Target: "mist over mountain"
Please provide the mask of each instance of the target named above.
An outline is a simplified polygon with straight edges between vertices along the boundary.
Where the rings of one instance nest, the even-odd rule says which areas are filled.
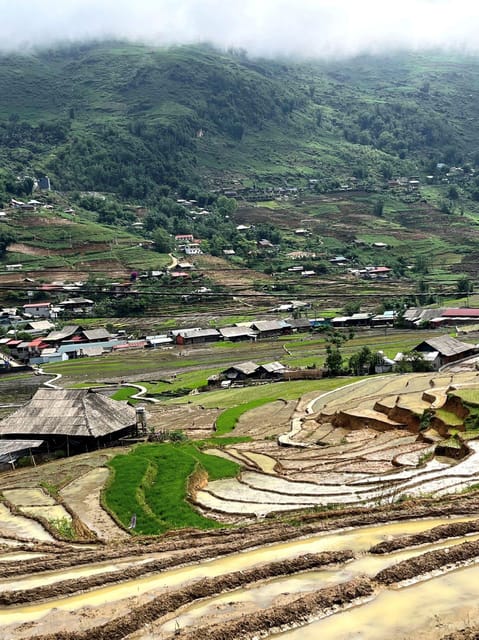
[[[389,175],[433,174],[438,163],[452,166],[467,163],[474,167],[479,163],[479,58],[439,52],[357,56],[347,60],[284,61],[253,57],[241,49],[225,52],[208,45],[159,48],[137,43],[103,41],[54,47],[31,54],[4,53],[0,60],[0,195],[15,192],[17,175],[49,175],[56,189],[105,191],[130,200],[154,202],[168,192],[215,190],[238,184],[261,187],[276,185],[307,185],[312,178],[320,190],[333,189],[354,175],[365,188],[374,188]]]
[[[352,55],[400,50],[427,50],[433,48],[471,52],[478,52],[479,4],[471,2],[454,3],[450,0],[405,0],[399,4],[378,0],[264,0],[241,0],[76,0],[60,3],[50,0],[34,0],[13,3],[9,0],[0,0],[2,26],[1,51],[21,51],[33,47],[47,47],[61,43],[97,39],[126,39],[158,45],[208,43],[223,48],[245,48],[252,56],[342,57]]]

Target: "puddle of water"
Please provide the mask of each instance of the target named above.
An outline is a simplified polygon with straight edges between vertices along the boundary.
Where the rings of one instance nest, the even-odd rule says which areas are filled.
[[[20,508],[23,514],[46,518],[47,521],[56,520],[61,520],[65,519],[71,521],[71,516],[62,505],[56,504],[57,505],[45,506],[24,506]]]
[[[273,458],[264,454],[247,451],[244,451],[242,454],[258,465],[261,470],[266,473],[274,473],[274,469],[277,463],[277,461]]]
[[[373,600],[365,604],[336,614],[313,623],[305,627],[272,636],[282,640],[316,640],[323,637],[332,640],[401,640],[416,636],[424,640],[434,640],[444,635],[458,625],[462,627],[467,625],[470,617],[477,620],[479,592],[479,565],[473,565],[403,589],[383,591]]]
[[[29,489],[7,489],[3,490],[3,494],[6,499],[17,506],[43,505],[43,506],[55,504],[55,500],[41,489],[37,488],[33,488]]]
[[[111,562],[100,564],[79,566],[78,568],[66,569],[62,571],[58,571],[44,572],[23,578],[16,576],[4,580],[0,580],[0,591],[12,590],[21,591],[37,587],[53,584],[59,581],[68,580],[73,580],[105,573],[110,573],[141,565],[147,562],[144,558],[140,559],[130,559],[113,563]],[[149,556],[150,560],[160,556],[158,555]],[[1,609],[0,611],[0,623],[1,621]],[[52,565],[54,564],[54,560],[52,560]]]
[[[27,552],[18,552],[16,553],[9,553],[5,555],[0,556],[0,562],[8,562],[24,560],[29,560],[39,558],[44,556],[45,554],[41,553]]]
[[[0,609],[0,625],[37,620],[54,608],[71,611],[87,606],[98,606],[134,596],[138,596],[149,591],[175,587],[200,578],[217,576],[249,568],[259,564],[295,557],[307,553],[315,553],[328,550],[352,549],[357,552],[364,551],[374,544],[393,536],[415,533],[442,524],[471,520],[476,516],[465,516],[458,518],[447,518],[400,522],[331,534],[324,534],[301,540],[273,545],[202,563],[196,566],[188,566],[119,584],[97,589],[90,592],[34,605],[23,606],[7,609]],[[51,572],[59,580],[67,579],[70,575],[68,571]],[[91,565],[87,568],[91,574],[96,571],[98,565]],[[416,554],[424,551],[422,547]]]
[[[17,536],[24,539],[30,539],[42,541],[54,541],[53,537],[37,522],[26,517],[13,515],[5,505],[0,502],[0,534],[6,535]]]
[[[300,574],[274,579],[256,587],[242,589],[205,600],[186,608],[172,620],[155,629],[155,633],[174,633],[176,620],[182,629],[197,624],[205,624],[205,620],[199,622],[199,618],[215,615],[228,605],[247,603],[259,608],[271,607],[277,597],[283,594],[295,594],[295,596],[329,586],[345,582],[363,574],[373,576],[378,572],[398,562],[417,556],[424,552],[453,546],[465,542],[465,537],[457,540],[429,545],[388,555],[378,556],[368,555],[353,561],[339,568],[333,567],[318,571],[311,571]],[[157,636],[143,633],[136,637],[145,640],[152,640]],[[468,542],[479,539],[479,534],[467,538]]]

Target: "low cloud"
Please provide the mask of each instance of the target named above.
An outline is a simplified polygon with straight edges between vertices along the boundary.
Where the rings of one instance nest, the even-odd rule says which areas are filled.
[[[381,52],[393,49],[420,49],[443,48],[475,53],[479,51],[479,4],[468,0],[454,3],[450,0],[404,0],[399,3],[382,0],[66,0],[62,3],[55,0],[0,0],[1,29],[0,50],[19,50],[89,39],[117,38],[141,41],[158,45],[209,42],[223,48],[243,48],[253,55],[292,55],[304,57],[348,56],[366,52]]]

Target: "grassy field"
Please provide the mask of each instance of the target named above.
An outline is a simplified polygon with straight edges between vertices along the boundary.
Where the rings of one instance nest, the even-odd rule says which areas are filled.
[[[271,398],[258,398],[247,403],[230,408],[223,412],[216,420],[216,431],[218,435],[223,435],[232,431],[235,427],[241,415],[252,409],[256,408],[273,401]]]
[[[351,383],[359,379],[352,377],[328,378],[320,380],[304,380],[274,383],[238,389],[232,389],[222,390],[175,399],[167,402],[188,403],[201,405],[207,408],[230,408],[256,401],[295,400],[300,398],[303,394],[313,391],[326,392]]]
[[[197,513],[187,501],[188,491],[188,480],[196,470],[202,469],[211,480],[236,476],[239,470],[239,466],[228,460],[202,453],[198,447],[193,444],[172,444],[167,443],[138,445],[130,454],[117,456],[109,463],[113,471],[113,476],[104,493],[103,499],[106,506],[126,528],[135,513],[137,521],[133,534],[156,535],[171,529],[192,527],[202,529],[216,528],[222,525]]]

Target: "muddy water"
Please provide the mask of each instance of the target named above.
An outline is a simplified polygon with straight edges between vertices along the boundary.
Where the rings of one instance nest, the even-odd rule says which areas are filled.
[[[273,636],[279,640],[317,640],[322,637],[332,640],[402,640],[416,636],[422,640],[435,640],[448,632],[467,625],[470,619],[477,619],[479,612],[479,565],[473,565],[403,589],[393,589],[382,592],[372,601],[336,614],[313,623],[305,627]]]
[[[11,536],[15,536],[24,539],[29,539],[43,541],[52,541],[53,537],[37,522],[31,519],[25,517],[13,515],[5,505],[0,502],[0,535]]]
[[[54,505],[50,506],[24,506],[20,509],[22,513],[28,516],[39,517],[44,517],[47,521],[62,520],[71,521],[71,516],[62,505]]]
[[[51,584],[65,580],[72,580],[96,575],[104,573],[111,573],[144,564],[148,561],[160,557],[160,554],[152,554],[147,560],[135,558],[131,558],[114,562],[109,562],[79,566],[79,567],[61,571],[54,571],[44,572],[23,578],[16,576],[2,580],[0,578],[0,592],[10,590],[21,591]],[[1,621],[1,608],[0,610],[0,623]]]
[[[275,466],[277,465],[277,461],[273,458],[267,455],[248,451],[244,451],[242,454],[256,464],[263,472],[268,473],[274,473]]]
[[[196,566],[189,566],[138,579],[122,584],[113,585],[75,596],[33,605],[4,609],[0,609],[0,625],[37,620],[54,608],[71,611],[87,606],[98,606],[141,594],[154,590],[176,587],[192,580],[222,575],[252,567],[261,563],[276,561],[297,556],[305,553],[349,549],[360,552],[391,536],[416,533],[432,527],[456,521],[473,520],[474,516],[458,518],[443,518],[401,522],[337,533],[315,536],[307,539],[273,545],[202,563]],[[50,573],[60,580],[75,579],[77,575],[76,570]],[[89,570],[93,573],[99,565],[90,565]],[[108,570],[107,566],[101,565],[104,571]]]
[[[273,606],[276,598],[286,593],[300,594],[316,590],[320,587],[326,587],[345,582],[361,575],[373,576],[378,572],[396,563],[416,556],[425,552],[453,546],[465,542],[465,537],[456,540],[428,545],[383,556],[376,556],[366,555],[339,568],[333,567],[318,571],[312,571],[271,580],[255,587],[239,590],[208,599],[185,609],[173,620],[161,626],[158,630],[163,633],[173,633],[177,621],[182,629],[197,624],[204,624],[205,620],[199,623],[199,619],[215,615],[223,608],[245,602],[253,607],[265,608]],[[135,639],[152,640],[156,636],[143,633],[135,635]],[[467,537],[468,541],[479,540],[479,534]]]
[[[38,488],[34,488],[32,489],[4,489],[3,494],[6,499],[17,506],[29,506],[33,505],[38,506],[42,505],[47,506],[56,504],[54,499]]]
[[[8,553],[0,556],[0,562],[9,562],[14,561],[29,560],[39,558],[44,556],[46,554],[31,552],[18,552],[16,553]]]

